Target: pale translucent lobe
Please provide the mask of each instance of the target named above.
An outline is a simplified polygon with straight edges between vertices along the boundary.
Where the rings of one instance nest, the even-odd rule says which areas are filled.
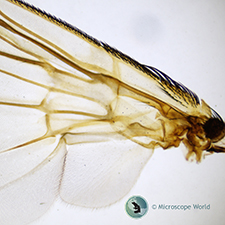
[[[5,172],[1,174],[1,186],[7,185],[11,182],[20,178],[24,176],[30,171],[35,171],[38,167],[39,163],[40,164],[48,158],[52,153],[57,146],[58,142],[55,138],[48,138],[41,141],[37,142],[36,142],[27,146],[17,148],[13,150],[2,153],[0,158],[1,160],[0,167],[0,171],[4,171]]]
[[[129,140],[115,141],[117,137],[104,137],[100,138],[105,141],[101,143],[98,142],[101,135],[96,136],[96,143],[81,143],[76,145],[69,146],[64,173],[61,184],[60,193],[61,198],[68,203],[86,207],[102,207],[106,205],[109,205],[121,198],[130,190],[131,186],[135,182],[139,175],[142,167],[146,164],[151,155],[151,151],[141,147]],[[89,139],[94,142],[94,135]]]
[[[55,200],[58,194],[59,178],[61,176],[63,167],[64,159],[66,152],[65,145],[62,140],[54,150],[51,148],[52,142],[44,143],[36,143],[37,147],[31,145],[29,150],[23,148],[21,156],[26,156],[32,160],[33,165],[31,167],[29,160],[27,160],[28,166],[20,164],[27,169],[23,171],[18,167],[20,175],[17,179],[15,179],[0,188],[1,196],[0,206],[1,210],[0,212],[1,222],[3,224],[11,225],[26,224],[40,217],[52,204]],[[11,164],[14,168],[17,163],[12,153],[7,162],[7,167]],[[53,151],[47,155],[42,151],[48,147]],[[29,156],[29,152],[35,151],[35,153],[31,153],[33,157]],[[4,161],[5,157],[1,156],[0,161]],[[42,144],[44,145],[42,150]]]

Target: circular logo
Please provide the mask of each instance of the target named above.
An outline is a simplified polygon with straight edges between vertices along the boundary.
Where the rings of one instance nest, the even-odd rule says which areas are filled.
[[[133,218],[140,218],[145,215],[148,210],[148,205],[145,199],[139,196],[133,196],[127,201],[125,207],[127,214]]]

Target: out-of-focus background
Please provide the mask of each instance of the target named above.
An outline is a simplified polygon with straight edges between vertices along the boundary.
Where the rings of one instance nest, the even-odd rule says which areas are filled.
[[[151,65],[165,72],[174,79],[184,84],[202,98],[225,119],[225,74],[225,13],[225,2],[221,0],[185,0],[181,1],[175,0],[122,0],[118,1],[110,0],[106,1],[98,0],[48,0],[44,1],[30,0],[28,2],[76,26],[92,36],[109,44],[144,64]],[[225,198],[224,190],[225,186],[225,154],[216,154],[208,157],[200,164],[186,162],[180,148],[165,151],[157,149],[143,171],[138,181],[130,193],[119,202],[107,208],[95,210],[81,208],[68,205],[59,200],[42,218],[33,224],[38,225],[94,225],[98,224],[117,225],[127,224],[132,225],[156,225],[160,224],[175,225],[181,224],[186,225],[209,225],[214,224],[223,225],[225,220],[224,206]],[[146,199],[149,205],[149,212],[141,219],[132,219],[126,214],[124,207],[127,200],[134,195],[141,195]],[[191,210],[172,210],[152,209],[153,204],[171,204],[192,205]],[[199,210],[193,209],[193,204],[210,204],[210,210]]]

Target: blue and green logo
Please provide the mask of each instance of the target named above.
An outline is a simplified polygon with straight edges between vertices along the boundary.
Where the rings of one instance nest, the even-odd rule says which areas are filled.
[[[146,214],[148,210],[148,205],[145,199],[140,196],[134,196],[130,198],[129,199],[126,203],[125,207],[127,214],[133,218],[140,218]]]

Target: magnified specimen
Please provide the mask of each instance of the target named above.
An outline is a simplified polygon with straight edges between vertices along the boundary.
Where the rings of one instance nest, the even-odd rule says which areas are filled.
[[[97,208],[112,204],[120,199],[129,192],[156,147],[167,149],[171,147],[178,147],[182,142],[187,148],[186,159],[195,159],[199,162],[205,154],[210,154],[214,152],[224,152],[224,144],[223,139],[225,134],[224,123],[220,116],[193,92],[154,67],[143,65],[105,43],[99,41],[83,32],[77,28],[20,0],[0,0],[0,119],[0,218],[2,224],[26,224],[38,218],[48,210],[58,195],[67,203],[85,207]]]

